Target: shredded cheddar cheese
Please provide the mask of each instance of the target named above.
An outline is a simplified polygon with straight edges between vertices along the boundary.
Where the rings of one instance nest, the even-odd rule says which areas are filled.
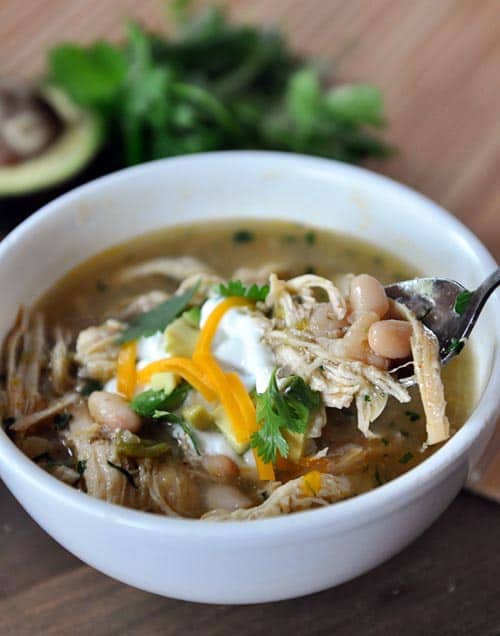
[[[258,430],[254,405],[237,373],[224,373],[211,353],[211,345],[219,324],[224,314],[230,309],[250,305],[251,301],[241,297],[230,297],[219,303],[211,313],[199,335],[192,359],[179,357],[167,358],[153,362],[134,374],[132,393],[136,382],[147,384],[155,373],[172,372],[182,377],[198,391],[208,401],[219,400],[230,421],[235,439],[240,443],[248,443],[253,432]],[[265,464],[255,450],[253,451],[260,480],[273,480],[275,477],[272,463]],[[135,371],[135,348],[134,350],[134,373]]]
[[[245,426],[249,439],[252,434],[258,430],[256,418],[255,407],[241,380],[237,374],[233,373],[228,373],[227,378],[230,388],[237,400],[245,421]],[[274,480],[275,476],[272,463],[265,463],[258,454],[256,449],[252,449],[260,480]]]
[[[130,400],[134,395],[136,383],[136,366],[137,346],[135,341],[132,341],[121,346],[119,352],[117,363],[117,390],[124,395]]]
[[[204,374],[197,364],[188,358],[175,357],[162,359],[151,363],[142,369],[137,374],[137,381],[141,384],[147,384],[153,375],[159,372],[171,371],[182,377],[198,391],[206,400],[211,402],[217,400],[217,395],[215,391],[211,386]]]
[[[218,304],[210,314],[199,336],[193,358],[194,360],[198,355],[210,352],[212,341],[214,337],[220,321],[225,313],[230,309],[237,307],[247,306],[251,304],[251,303],[248,299],[240,297],[230,297]]]
[[[305,496],[317,496],[321,489],[322,481],[322,477],[320,472],[316,470],[307,473],[303,476],[302,483],[302,491]]]

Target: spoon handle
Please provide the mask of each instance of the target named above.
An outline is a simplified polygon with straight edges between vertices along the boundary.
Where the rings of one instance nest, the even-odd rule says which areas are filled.
[[[500,284],[500,266],[495,271],[494,270],[473,293],[469,303],[464,313],[465,329],[464,327],[463,337],[467,338],[470,334],[488,298]]]

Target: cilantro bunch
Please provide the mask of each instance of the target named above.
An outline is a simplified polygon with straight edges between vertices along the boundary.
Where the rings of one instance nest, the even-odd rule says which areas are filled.
[[[280,33],[251,26],[230,24],[221,9],[213,8],[198,16],[188,16],[184,7],[175,36],[169,37],[147,31],[138,24],[131,24],[123,44],[99,42],[88,47],[70,43],[58,45],[48,54],[48,77],[81,106],[101,115],[109,144],[118,150],[120,163],[131,164],[167,156],[220,149],[273,149],[311,154],[354,162],[369,156],[384,155],[388,148],[369,131],[383,125],[382,102],[379,90],[364,84],[340,85],[324,91],[318,71],[295,55]]]

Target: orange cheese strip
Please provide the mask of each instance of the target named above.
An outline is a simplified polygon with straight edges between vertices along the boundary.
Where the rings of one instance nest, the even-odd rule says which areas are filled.
[[[248,439],[250,439],[251,435],[259,429],[256,419],[255,407],[246,389],[238,375],[234,373],[227,373],[227,379],[230,387],[237,401],[244,418],[246,428],[248,432]],[[272,463],[265,463],[258,454],[255,448],[252,449],[256,463],[259,479],[264,480],[274,480],[275,476]]]
[[[124,395],[130,400],[134,395],[136,383],[136,367],[137,345],[135,341],[131,341],[121,346],[119,352],[117,363],[117,390]]]
[[[321,472],[315,470],[307,473],[303,476],[302,481],[302,491],[305,496],[317,496],[321,488],[322,482]]]
[[[226,375],[218,365],[214,358],[209,354],[200,354],[195,361],[207,376],[211,385],[215,391],[231,423],[234,436],[238,443],[244,443],[248,441],[249,436],[245,426],[245,422],[243,414],[239,410],[237,402],[234,397],[229,386]]]
[[[240,297],[230,297],[218,304],[209,316],[199,335],[195,351],[193,355],[194,361],[200,354],[210,352],[211,344],[220,321],[225,313],[230,309],[237,307],[250,305],[252,303],[248,299]]]
[[[141,384],[147,384],[155,373],[171,371],[179,375],[183,378],[199,392],[206,400],[211,402],[217,400],[217,393],[211,385],[198,365],[188,358],[175,357],[162,359],[151,363],[137,373],[137,381]]]

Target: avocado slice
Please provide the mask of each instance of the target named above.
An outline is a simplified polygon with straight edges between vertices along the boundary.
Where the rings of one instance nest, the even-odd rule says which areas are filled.
[[[222,406],[218,406],[212,413],[212,416],[217,427],[224,435],[231,447],[234,449],[237,454],[242,455],[249,447],[249,443],[241,443],[236,440],[232,429],[232,425]]]
[[[46,109],[51,109],[59,123],[57,132],[54,137],[39,153],[20,158],[15,161],[0,164],[0,197],[11,197],[31,193],[57,185],[68,179],[84,168],[96,154],[104,139],[102,124],[98,117],[91,113],[80,109],[62,92],[54,87],[45,87],[38,89],[36,100],[43,100]]]

